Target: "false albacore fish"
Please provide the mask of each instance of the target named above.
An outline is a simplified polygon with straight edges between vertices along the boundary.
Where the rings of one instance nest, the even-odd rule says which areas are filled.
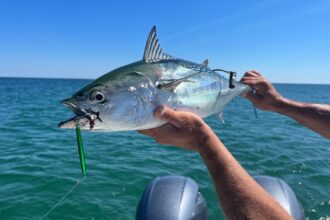
[[[119,131],[138,130],[152,128],[159,126],[165,123],[153,117],[153,112],[156,107],[160,105],[164,105],[174,109],[192,112],[204,117],[221,112],[225,105],[237,96],[252,89],[248,86],[234,81],[234,76],[232,71],[229,80],[216,71],[209,68],[207,59],[201,64],[195,63],[181,59],[177,59],[170,55],[164,53],[159,44],[156,34],[156,29],[154,26],[149,35],[144,51],[143,60],[126,65],[116,69],[106,74],[95,80],[77,92],[70,98],[63,100],[61,103],[71,109],[76,115],[75,117],[59,124],[60,128],[75,128],[77,124],[83,129],[107,131]]]

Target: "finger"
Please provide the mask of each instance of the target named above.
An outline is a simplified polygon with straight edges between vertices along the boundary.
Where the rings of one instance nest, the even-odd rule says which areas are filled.
[[[255,77],[247,76],[243,76],[240,81],[240,82],[244,82],[250,80],[255,80],[256,78]]]
[[[160,106],[155,109],[155,117],[161,120],[167,121],[168,122],[172,124],[177,127],[180,127],[181,123],[180,120],[179,113],[171,109],[164,106]]]
[[[249,85],[253,87],[259,84],[260,82],[260,80],[255,78],[249,78],[251,77],[247,78],[243,77],[241,80],[241,82],[247,85]]]
[[[262,76],[261,75],[258,71],[255,70],[251,70],[253,71],[247,71],[250,72],[258,76]]]
[[[247,73],[249,74],[245,74],[241,79],[241,81],[248,80],[261,80],[264,78],[253,73]]]
[[[246,78],[241,80],[242,83],[250,86],[254,89],[258,91],[261,90],[262,90],[268,85],[264,82],[266,81],[262,78]]]
[[[269,81],[267,79],[258,72],[254,70],[252,71],[247,72],[247,76],[252,77],[258,78],[259,79],[263,81]],[[245,75],[244,76],[245,78]]]
[[[260,77],[260,74],[254,71],[247,71],[244,75],[244,77]]]

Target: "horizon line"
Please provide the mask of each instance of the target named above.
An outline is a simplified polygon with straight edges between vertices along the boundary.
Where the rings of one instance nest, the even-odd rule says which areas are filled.
[[[0,80],[2,78],[25,79],[43,79],[60,80],[95,80],[96,78],[95,79],[91,78],[70,78],[52,77],[38,77],[30,76],[26,77],[18,76],[0,76]],[[270,82],[273,84],[289,84],[306,85],[330,85],[330,83],[304,83],[286,82]]]

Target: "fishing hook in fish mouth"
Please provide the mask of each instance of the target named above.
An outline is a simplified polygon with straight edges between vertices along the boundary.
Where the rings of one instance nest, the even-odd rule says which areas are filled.
[[[79,119],[86,118],[89,120],[90,129],[93,129],[95,124],[95,120],[97,119],[98,120],[101,122],[103,122],[101,118],[100,119],[100,114],[101,113],[90,110],[82,108],[69,101],[65,100],[64,99],[61,103],[66,106],[76,114],[76,120],[79,121]]]
[[[90,129],[93,129],[95,124],[95,120],[97,119],[101,122],[103,122],[99,116],[100,115],[99,112],[95,112],[91,110],[90,111],[89,113],[84,116],[89,119],[90,125]],[[97,116],[95,118],[91,117],[93,116]]]

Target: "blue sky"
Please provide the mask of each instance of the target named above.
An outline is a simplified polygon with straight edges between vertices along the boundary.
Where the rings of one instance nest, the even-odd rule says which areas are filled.
[[[176,57],[201,63],[207,57],[211,68],[222,68],[237,71],[241,77],[246,70],[257,69],[273,82],[308,83],[330,83],[330,1],[310,0],[266,0],[226,1],[215,0],[209,1],[137,1],[47,0],[20,0],[0,0],[0,76],[71,78],[95,78],[119,66],[141,59],[147,36],[152,26],[157,26],[159,40],[164,51]]]

